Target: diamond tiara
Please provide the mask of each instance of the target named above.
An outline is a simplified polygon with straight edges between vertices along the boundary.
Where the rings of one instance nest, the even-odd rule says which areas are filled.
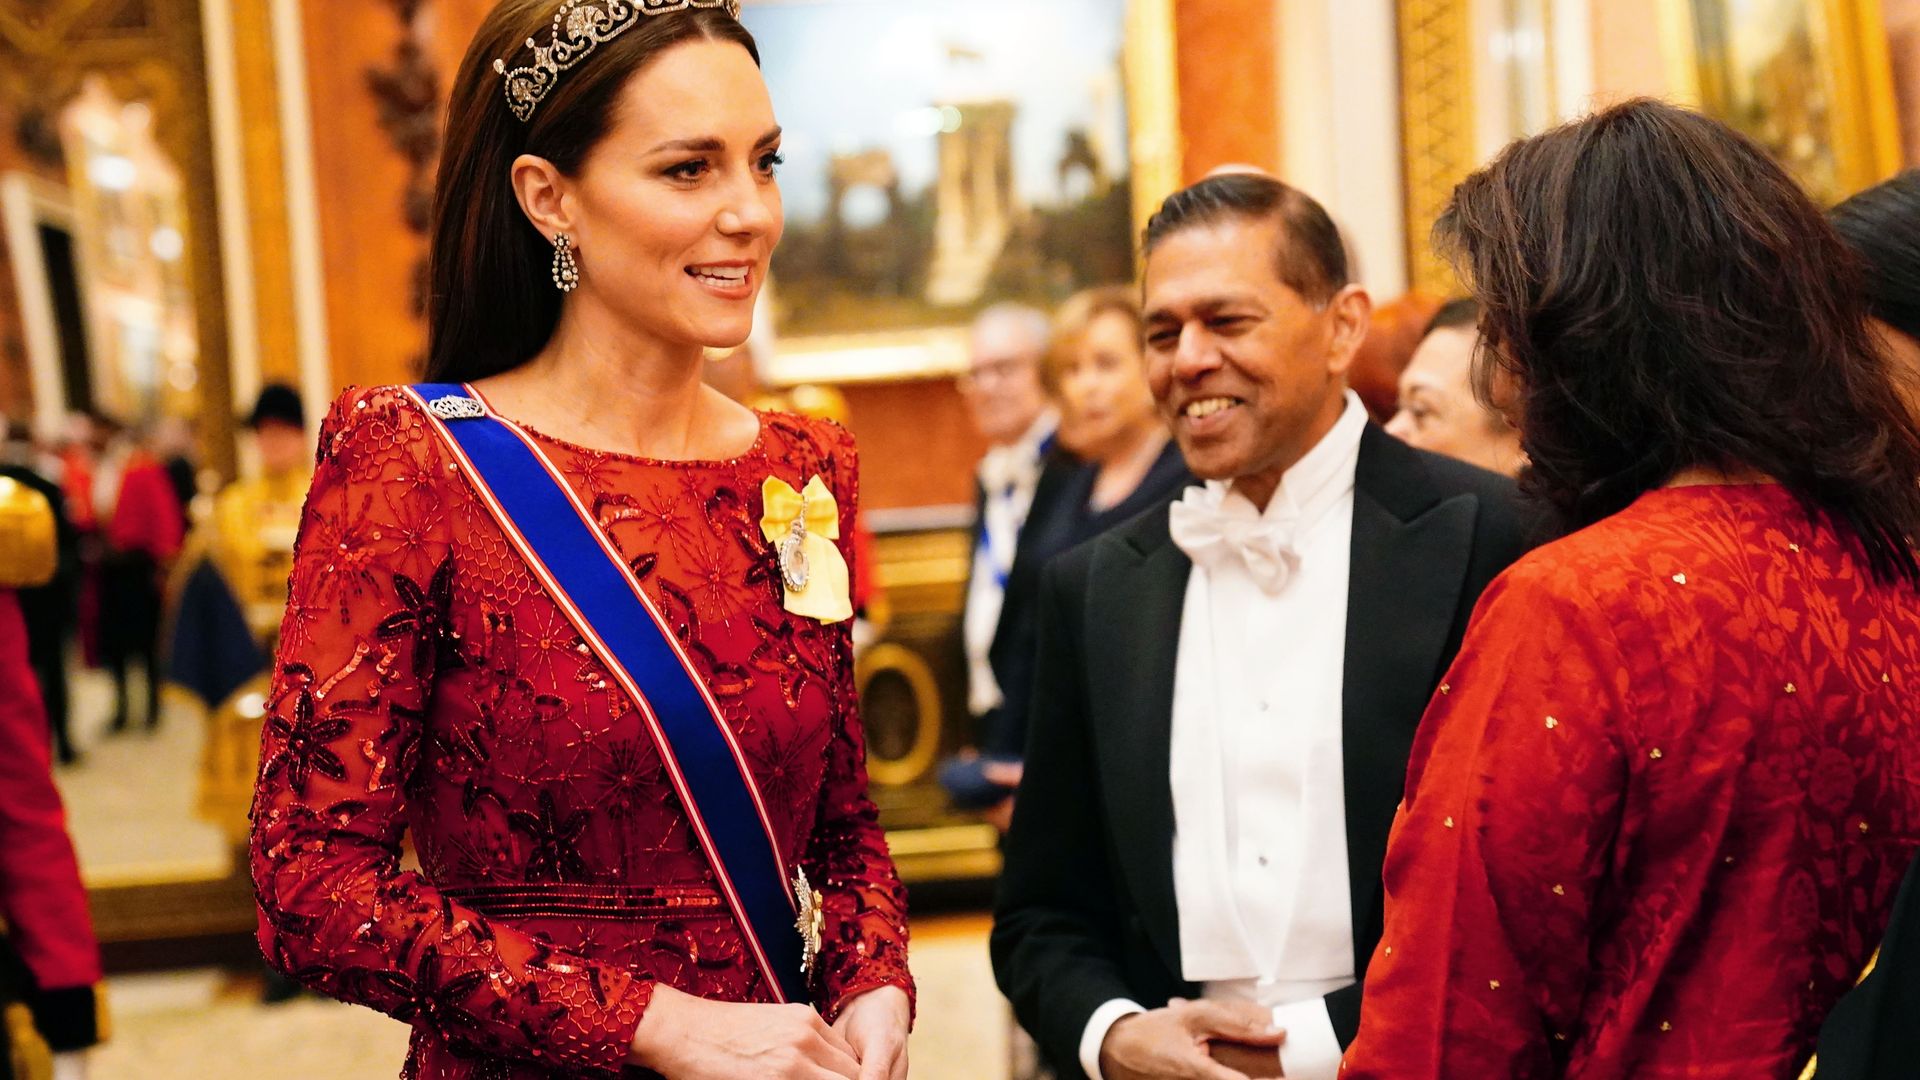
[[[526,122],[557,83],[561,73],[581,62],[599,45],[615,38],[645,18],[691,9],[721,9],[737,20],[740,13],[740,0],[564,0],[553,20],[549,42],[543,46],[530,36],[525,43],[534,57],[529,65],[509,69],[505,59],[496,59],[494,69],[505,78],[504,86],[509,108],[519,120]]]

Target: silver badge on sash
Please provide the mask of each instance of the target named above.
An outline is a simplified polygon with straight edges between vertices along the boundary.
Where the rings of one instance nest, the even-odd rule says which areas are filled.
[[[483,418],[486,414],[485,409],[480,402],[470,397],[458,395],[445,395],[427,403],[428,410],[441,420]]]

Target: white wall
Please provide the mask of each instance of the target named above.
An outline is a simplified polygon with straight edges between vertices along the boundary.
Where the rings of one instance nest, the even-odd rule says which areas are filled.
[[[1355,261],[1355,273],[1379,301],[1396,297],[1407,289],[1400,125],[1398,54],[1394,0],[1276,0],[1283,178],[1320,200],[1345,230]]]

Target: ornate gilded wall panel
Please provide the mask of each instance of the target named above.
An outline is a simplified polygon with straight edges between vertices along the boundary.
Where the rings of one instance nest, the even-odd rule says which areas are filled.
[[[1432,225],[1446,206],[1454,186],[1470,172],[1475,162],[1473,53],[1470,0],[1399,0],[1398,11],[1402,100],[1402,123],[1409,275],[1412,289],[1444,296],[1458,289],[1451,268],[1434,252],[1430,239]]]
[[[232,466],[232,410],[229,403],[225,317],[199,6],[196,0],[33,0],[0,4],[0,93],[14,119],[14,129],[0,134],[22,156],[49,163],[58,161],[58,115],[89,75],[101,76],[118,99],[143,102],[151,109],[156,139],[180,170],[189,199],[185,251],[195,303],[199,357],[196,387],[202,442],[209,464],[228,472]]]

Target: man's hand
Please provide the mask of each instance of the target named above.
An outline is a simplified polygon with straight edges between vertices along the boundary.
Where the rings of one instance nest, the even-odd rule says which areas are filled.
[[[1021,782],[1024,770],[1022,762],[1009,762],[993,761],[985,764],[982,771],[984,778],[997,785],[1011,789],[1018,787]],[[1010,794],[982,813],[985,819],[994,825],[1002,835],[1009,832],[1014,804],[1014,796]]]
[[[1277,1048],[1285,1033],[1272,1025],[1272,1010],[1244,1002],[1187,1001],[1176,999],[1165,1008],[1121,1018],[1109,1030],[1101,1046],[1100,1065],[1105,1080],[1249,1080],[1249,1075],[1214,1060],[1209,1054],[1212,1042],[1221,1041],[1261,1048]],[[1277,1067],[1277,1050],[1268,1049]]]

